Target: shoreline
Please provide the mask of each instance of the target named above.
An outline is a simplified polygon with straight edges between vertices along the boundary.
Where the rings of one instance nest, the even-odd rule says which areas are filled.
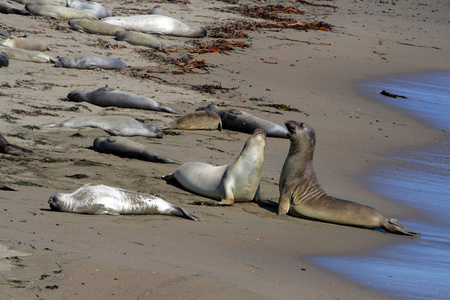
[[[228,208],[195,207],[187,203],[206,199],[165,184],[159,177],[175,170],[174,166],[146,163],[99,154],[86,149],[102,131],[89,129],[27,130],[3,121],[7,133],[25,133],[25,139],[5,135],[9,142],[35,150],[35,158],[28,162],[31,171],[25,171],[18,161],[2,161],[5,180],[28,180],[43,187],[21,186],[18,193],[0,191],[6,240],[1,243],[20,252],[34,254],[23,258],[2,279],[14,278],[30,281],[25,289],[11,289],[10,284],[2,287],[0,294],[26,297],[36,293],[44,298],[81,296],[96,293],[126,297],[193,298],[210,298],[213,288],[217,297],[274,298],[278,296],[293,297],[301,292],[309,298],[333,298],[359,299],[366,297],[381,299],[395,298],[343,279],[305,261],[308,256],[358,253],[383,245],[408,242],[406,238],[362,229],[308,221],[287,216],[279,218],[271,212],[252,204],[241,204]],[[0,106],[2,113],[11,113],[11,104],[30,112],[33,105],[73,107],[74,103],[59,101],[73,89],[86,91],[106,85],[144,95],[152,94],[158,102],[187,112],[211,102],[223,101],[232,105],[256,108],[247,111],[280,124],[287,119],[303,119],[313,127],[318,135],[315,164],[320,184],[332,195],[370,205],[400,220],[417,212],[365,190],[356,179],[370,167],[383,161],[380,154],[396,148],[430,142],[445,135],[423,126],[421,122],[381,103],[373,103],[354,88],[356,79],[428,68],[443,68],[444,50],[411,47],[395,44],[395,32],[388,32],[380,46],[374,39],[395,20],[399,21],[397,32],[412,24],[379,12],[373,16],[345,1],[333,1],[340,8],[325,19],[345,32],[334,33],[260,30],[251,33],[251,48],[232,52],[228,55],[211,53],[197,56],[216,66],[209,75],[180,75],[161,74],[167,81],[192,84],[219,83],[224,87],[240,87],[214,96],[182,88],[134,78],[112,71],[94,71],[63,69],[23,62],[0,69],[0,75],[7,74],[11,88],[2,90],[8,102]],[[73,190],[87,181],[154,193],[203,218],[202,224],[161,216],[131,217],[86,216],[51,212],[45,203],[52,192]],[[240,151],[247,135],[233,132],[184,132],[178,136],[167,135],[160,141],[138,137],[134,139],[169,157],[227,165]],[[155,65],[132,51],[132,45],[125,49],[101,50],[89,45],[99,37],[116,44],[109,38],[73,32],[65,33],[49,30],[41,34],[54,36],[58,56],[85,51],[108,52],[127,57],[132,64],[151,69]],[[287,140],[267,139],[261,187],[264,199],[278,201],[278,179],[289,145]],[[110,110],[87,105],[76,112],[58,112],[66,118],[83,114],[125,114],[162,124],[173,117],[166,114],[142,112],[135,110]],[[213,20],[204,1],[194,1],[187,6],[168,5],[176,16],[189,20],[195,8],[194,21]],[[293,106],[309,114],[260,109],[251,97],[262,98],[262,103],[281,103]],[[417,44],[436,45],[447,50],[449,41],[425,34],[414,24]],[[18,125],[38,125],[54,121],[58,117],[45,115],[37,117],[22,115]],[[331,46],[302,44],[274,39],[274,35],[300,40],[331,43]],[[80,167],[72,164],[82,159],[103,162],[105,167]],[[19,16],[1,15],[16,26],[24,26]],[[90,179],[78,181],[64,177],[77,173],[87,174]],[[47,164],[37,161],[46,157],[62,160],[56,164]],[[355,25],[355,21],[376,32],[372,35]],[[33,85],[29,83],[55,82],[64,86]],[[43,19],[32,18],[35,28],[42,28]],[[434,53],[428,63],[417,58]],[[388,52],[387,61],[380,55],[369,51]],[[402,10],[406,4],[397,3],[395,9]],[[120,2],[104,1],[114,7]],[[60,287],[52,290],[43,287],[54,285]],[[369,123],[379,120],[375,128]],[[398,126],[392,122],[401,122],[406,126]],[[24,75],[23,67],[32,75]],[[379,4],[386,9],[394,6]],[[40,139],[47,144],[35,144]],[[440,25],[432,24],[429,31]],[[81,137],[71,136],[80,131]],[[39,280],[43,273],[49,276]],[[183,39],[170,39],[175,43]],[[18,264],[27,265],[21,270]]]

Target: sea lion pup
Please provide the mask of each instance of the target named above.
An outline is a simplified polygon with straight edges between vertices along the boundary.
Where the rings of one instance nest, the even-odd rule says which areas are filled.
[[[96,15],[89,11],[76,9],[62,6],[46,4],[44,5],[30,4],[26,4],[24,8],[33,15],[38,16],[45,16],[57,18],[76,19],[84,19],[82,18],[91,19],[98,19]]]
[[[109,106],[124,108],[130,108],[147,110],[160,111],[171,113],[177,113],[177,111],[162,105],[152,99],[142,96],[118,90],[106,86],[90,92],[82,92],[74,91],[69,93],[67,97],[69,101],[78,102],[88,102],[95,105],[103,107],[111,107]]]
[[[158,127],[162,130],[176,129],[193,130],[217,130],[221,131],[222,127],[221,117],[215,112],[211,111],[196,111],[198,112],[190,113],[186,114],[167,124]]]
[[[13,14],[26,15],[30,15],[30,14],[27,10],[23,9],[18,9],[13,6],[9,1],[1,0],[0,1],[0,13],[7,14]]]
[[[23,156],[27,157],[32,155],[33,151],[11,144],[0,134],[0,153],[2,153],[14,155],[19,156]]]
[[[164,15],[151,14],[149,15],[119,16],[102,19],[102,22],[120,26],[127,30],[131,30],[148,33],[170,35],[174,36],[196,38],[204,37],[208,34],[205,28],[195,25],[189,25],[180,21],[180,20]]]
[[[120,69],[128,66],[126,63],[117,58],[111,57],[107,57],[92,55],[79,55],[81,56],[69,57],[63,57],[59,58],[59,60],[55,62],[55,67],[73,68],[82,69],[88,69],[97,67],[105,69]]]
[[[281,172],[279,183],[280,194],[278,210],[278,215],[283,215],[288,214],[299,217],[332,223],[367,228],[376,229],[380,228],[392,233],[403,234],[412,236],[420,234],[408,230],[407,228],[395,219],[388,219],[382,216],[378,211],[371,207],[354,202],[340,199],[329,196],[321,187],[316,177],[313,167],[313,157],[316,140],[315,132],[310,126],[305,123],[301,123],[294,121],[286,121],[285,124],[289,132],[291,145],[286,159]]]
[[[67,7],[80,10],[84,10],[92,12],[98,18],[103,18],[113,16],[115,15],[114,11],[110,9],[104,7],[100,4],[96,2],[84,2],[76,0],[67,0],[68,5],[67,6]]]
[[[133,158],[146,161],[164,163],[181,164],[181,162],[170,158],[158,156],[160,155],[149,150],[143,145],[131,140],[124,137],[114,136],[115,137],[109,136],[111,137],[98,137],[94,140],[93,145],[93,149],[98,152],[103,153],[113,154],[122,157]]]
[[[0,54],[0,69],[1,67],[5,67],[9,66],[9,59],[7,54],[3,51],[1,51]]]
[[[154,124],[142,123],[130,117],[118,116],[87,116],[83,117],[71,118],[58,123],[53,123],[41,125],[40,128],[53,127],[62,127],[77,128],[92,127],[101,129],[112,135],[121,136],[143,136],[153,138],[163,138],[163,133]]]
[[[190,191],[200,195],[218,200],[221,200],[218,205],[231,205],[235,202],[247,202],[255,200],[257,203],[266,202],[261,199],[260,192],[260,181],[264,156],[265,139],[266,135],[263,129],[257,129],[253,134],[246,142],[238,158],[232,163],[228,165],[216,166],[200,162],[190,162],[182,164],[174,173],[161,177],[165,180],[176,180],[185,188]]]
[[[40,51],[40,52],[48,50],[48,45],[44,42],[40,40],[25,38],[20,38],[20,39],[14,36],[2,42],[2,45],[10,47],[16,48],[33,51]]]
[[[37,51],[33,51],[16,48],[9,47],[2,45],[0,45],[0,51],[2,51],[6,53],[9,58],[9,59],[25,61],[32,62],[40,63],[44,63],[55,62],[56,60],[52,57],[45,53]]]
[[[247,133],[251,133],[258,128],[262,128],[265,130],[268,137],[288,138],[288,131],[280,125],[274,123],[257,117],[253,115],[240,110],[232,109],[221,108],[216,104],[210,104],[207,106],[196,109],[196,111],[213,111],[219,114],[222,120],[222,128],[225,129]]]
[[[86,214],[131,215],[151,215],[155,214],[177,216],[197,221],[201,219],[187,212],[183,209],[168,202],[156,196],[148,194],[135,192],[104,185],[90,185],[88,184],[71,193],[66,194],[62,193],[57,193],[50,196],[48,202],[52,210],[57,211]]]
[[[69,24],[72,29],[78,31],[94,34],[114,36],[119,31],[125,31],[122,27],[105,23],[100,21],[85,19],[73,19],[69,20]]]
[[[166,49],[166,47],[160,40],[153,36],[149,34],[144,33],[135,31],[120,31],[116,32],[115,36],[118,41],[125,41],[133,45],[143,46],[160,50],[162,50]]]

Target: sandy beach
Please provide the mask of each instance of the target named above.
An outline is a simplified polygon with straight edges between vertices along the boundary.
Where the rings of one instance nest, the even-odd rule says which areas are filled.
[[[162,5],[168,14],[185,22],[205,26],[210,34],[215,28],[244,20],[267,21],[238,13],[243,5],[258,6],[277,4],[302,10],[304,14],[277,14],[304,22],[325,22],[333,26],[331,31],[261,28],[243,31],[247,37],[226,40],[245,42],[249,47],[235,47],[230,51],[203,53],[187,52],[196,47],[194,41],[210,44],[220,38],[193,39],[164,36],[159,37],[172,51],[163,52],[117,41],[112,37],[72,31],[65,19],[7,14],[0,14],[0,28],[16,36],[39,39],[49,44],[51,50],[44,52],[55,58],[80,54],[95,54],[119,58],[132,67],[119,70],[55,68],[53,64],[10,60],[8,67],[0,68],[0,133],[11,143],[32,150],[34,155],[26,158],[0,153],[0,182],[14,187],[18,191],[0,191],[0,227],[0,294],[3,299],[79,299],[83,298],[116,299],[389,299],[393,297],[348,281],[309,262],[308,256],[354,254],[389,244],[411,242],[411,238],[377,231],[316,222],[288,216],[277,216],[276,212],[252,203],[237,203],[230,207],[195,206],[189,203],[208,200],[164,181],[160,177],[174,171],[178,166],[122,158],[89,149],[96,137],[109,135],[100,129],[42,128],[37,126],[79,116],[102,115],[124,115],[157,125],[167,124],[177,116],[169,113],[119,108],[104,108],[90,104],[65,101],[67,94],[74,90],[87,92],[105,86],[149,97],[182,113],[191,112],[210,103],[219,103],[240,109],[281,125],[287,120],[306,122],[316,131],[315,171],[322,186],[331,195],[372,206],[388,217],[413,219],[421,213],[366,190],[359,179],[372,167],[385,161],[385,155],[395,150],[422,146],[448,138],[448,133],[434,129],[400,111],[369,99],[358,84],[376,77],[432,70],[448,70],[449,33],[448,15],[450,8],[444,1],[347,1],[343,0],[307,2],[285,1],[212,1],[192,0],[179,4],[174,1],[143,2],[106,0],[98,2],[121,15],[145,14],[156,4]],[[125,216],[83,215],[50,211],[47,200],[55,192],[71,192],[87,183],[107,185],[156,195],[200,217],[202,222],[167,216]],[[249,135],[232,131],[174,131],[159,139],[131,137],[153,151],[183,162],[198,161],[219,165],[229,164],[236,159]],[[261,186],[262,199],[279,202],[278,179],[290,145],[287,139],[267,138]],[[205,68],[181,68],[165,58],[186,59],[191,63],[204,60]],[[278,110],[273,104],[286,105],[299,111]]]

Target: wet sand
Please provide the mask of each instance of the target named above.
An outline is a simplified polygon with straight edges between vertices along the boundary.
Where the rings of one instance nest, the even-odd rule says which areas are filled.
[[[332,1],[337,9],[307,6],[299,8],[309,11],[300,20],[323,20],[335,26],[334,32],[262,29],[248,32],[250,47],[229,52],[193,55],[193,59],[205,59],[210,73],[177,75],[156,71],[170,69],[134,50],[146,48],[132,46],[109,37],[85,34],[68,29],[66,22],[40,17],[1,15],[0,24],[15,35],[39,38],[49,43],[52,49],[47,53],[55,57],[88,53],[108,55],[120,58],[135,68],[138,74],[158,77],[172,84],[162,84],[160,80],[129,76],[130,71],[61,69],[48,65],[11,60],[9,67],[0,69],[1,95],[1,133],[12,143],[35,151],[31,158],[19,158],[2,154],[0,182],[15,186],[19,191],[0,191],[2,238],[0,244],[12,251],[29,255],[4,253],[1,268],[10,269],[2,272],[0,294],[6,298],[62,298],[75,299],[95,294],[100,297],[139,298],[291,298],[328,299],[391,298],[341,278],[308,262],[307,256],[355,254],[386,244],[410,242],[409,238],[380,232],[303,220],[288,216],[278,217],[276,213],[253,203],[236,204],[232,207],[193,206],[188,203],[206,199],[169,184],[159,178],[177,169],[175,165],[142,162],[98,153],[89,149],[95,137],[107,134],[97,129],[39,129],[35,126],[83,115],[127,115],[159,125],[174,119],[171,114],[127,109],[111,109],[62,101],[71,90],[90,91],[105,85],[153,98],[164,105],[186,113],[213,102],[249,108],[243,110],[280,124],[291,119],[309,123],[317,133],[315,164],[317,175],[324,188],[332,195],[370,205],[389,217],[414,218],[420,211],[405,207],[365,190],[356,180],[371,167],[384,161],[383,155],[395,149],[426,145],[443,138],[445,133],[430,128],[410,116],[364,97],[357,87],[357,82],[379,76],[427,70],[444,70],[449,47],[447,17],[448,7],[437,1],[430,4],[369,1]],[[70,192],[87,183],[103,184],[155,194],[197,215],[204,222],[194,222],[168,216],[91,216],[51,212],[47,203],[48,197],[55,192]],[[156,152],[181,161],[201,161],[219,165],[231,163],[239,153],[248,135],[224,130],[216,131],[181,132],[177,135],[165,135],[163,139],[132,138]],[[174,17],[207,27],[245,17],[217,11],[211,8],[233,6],[222,2],[193,1],[186,5],[163,4]],[[262,198],[278,202],[278,179],[289,145],[289,140],[268,138],[261,184]],[[143,13],[154,6],[138,2],[101,1],[119,14]],[[189,85],[219,84],[231,90],[210,94],[192,90]],[[169,46],[190,47],[191,40],[183,38],[161,37]],[[287,104],[303,112],[282,111],[257,104]],[[83,179],[68,177],[75,174],[88,175]],[[175,57],[183,53],[168,53]]]

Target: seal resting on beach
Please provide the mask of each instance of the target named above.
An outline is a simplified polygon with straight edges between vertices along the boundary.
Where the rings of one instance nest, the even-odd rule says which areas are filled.
[[[86,18],[87,19],[98,19],[96,15],[90,11],[71,8],[57,5],[46,4],[42,5],[34,4],[26,4],[24,8],[32,14],[32,15],[53,17],[55,18],[78,19]]]
[[[119,31],[117,32],[116,32],[115,36],[118,41],[125,41],[132,45],[143,46],[155,49],[162,50],[166,49],[166,46],[157,38],[149,34],[144,33],[135,31]]]
[[[210,104],[207,106],[196,109],[196,111],[213,111],[219,114],[222,120],[223,129],[225,129],[247,133],[252,133],[255,129],[260,128],[264,129],[268,137],[273,137],[288,138],[288,131],[283,127],[279,125],[274,123],[257,117],[251,114],[235,109],[228,109],[219,107],[217,104]]]
[[[178,129],[189,130],[217,130],[221,131],[222,125],[221,119],[219,115],[215,112],[211,111],[198,111],[193,113],[189,113],[181,116],[175,120],[167,124],[160,126],[160,130]]]
[[[118,215],[122,214],[135,215],[151,215],[155,214],[177,216],[197,221],[201,219],[187,212],[182,208],[174,205],[156,196],[148,194],[135,192],[104,185],[90,185],[88,184],[71,193],[57,193],[50,196],[48,202],[52,210],[56,211],[87,214],[101,214]]]
[[[148,150],[145,146],[141,144],[131,140],[124,137],[114,136],[109,137],[98,137],[94,140],[93,145],[93,149],[98,152],[112,154],[122,157],[131,158],[147,161],[153,162],[164,163],[181,164],[181,162],[167,157],[163,157],[158,154]]]
[[[111,57],[91,55],[80,55],[82,56],[70,57],[62,57],[57,61],[56,61],[54,66],[57,67],[73,68],[82,69],[88,69],[97,67],[105,69],[120,69],[128,66],[126,63],[117,58]]]
[[[114,36],[119,31],[125,31],[122,27],[105,23],[100,21],[87,19],[73,19],[69,20],[70,27],[74,30],[94,34]]]
[[[16,60],[32,62],[40,63],[44,63],[55,62],[54,58],[44,53],[39,51],[35,51],[27,50],[0,45],[0,51],[2,51],[6,53],[9,58],[9,59]]]
[[[3,67],[7,67],[9,64],[9,59],[7,54],[3,51],[1,51],[0,54],[0,68]]]
[[[149,15],[117,16],[102,19],[103,22],[123,27],[127,30],[131,30],[148,33],[168,35],[183,37],[197,38],[206,36],[207,32],[205,28],[199,26],[186,24],[177,19],[168,16],[155,14],[151,14]]]
[[[106,86],[90,92],[82,92],[74,91],[68,94],[67,98],[71,101],[76,102],[86,102],[103,107],[111,107],[129,108],[160,111],[171,113],[177,113],[177,111],[165,106],[161,105],[154,100],[146,97],[118,90]]]
[[[282,169],[279,182],[280,195],[278,209],[278,215],[283,215],[287,214],[298,217],[344,225],[375,229],[382,229],[388,232],[413,236],[418,236],[419,234],[408,230],[405,226],[395,219],[388,219],[383,216],[374,208],[354,202],[340,199],[330,196],[323,190],[318,181],[313,166],[313,157],[316,140],[315,132],[310,126],[305,123],[301,123],[294,121],[286,121],[285,124],[289,132],[290,138],[290,149]]]
[[[221,201],[218,205],[231,205],[235,202],[247,202],[255,200],[257,202],[265,202],[261,199],[260,192],[260,181],[264,156],[265,139],[266,135],[263,129],[257,129],[253,134],[246,142],[241,152],[235,161],[228,165],[216,166],[200,162],[190,162],[182,164],[174,173],[161,177],[165,180],[175,180],[188,190],[200,195]]]
[[[112,135],[121,136],[142,136],[154,138],[162,138],[163,134],[158,127],[152,124],[142,123],[130,117],[118,116],[87,116],[85,117],[81,117],[71,118],[58,123],[53,123],[41,125],[40,128],[51,127],[64,127],[77,128],[92,127],[101,129]]]
[[[104,7],[100,4],[96,2],[84,2],[76,0],[67,0],[67,7],[75,9],[88,11],[92,13],[98,18],[103,18],[115,15],[114,11],[110,9]]]
[[[40,40],[26,38],[22,38],[20,39],[14,36],[2,42],[2,46],[3,45],[10,47],[16,48],[33,51],[43,51],[48,50],[48,45],[44,42]]]
[[[12,155],[21,156],[25,156],[25,157],[29,156],[33,154],[33,151],[26,149],[16,145],[10,144],[0,133],[0,153],[10,154]]]
[[[30,15],[30,14],[27,10],[23,9],[18,9],[13,6],[9,1],[1,0],[0,1],[0,13],[7,14],[13,14],[26,15]]]

